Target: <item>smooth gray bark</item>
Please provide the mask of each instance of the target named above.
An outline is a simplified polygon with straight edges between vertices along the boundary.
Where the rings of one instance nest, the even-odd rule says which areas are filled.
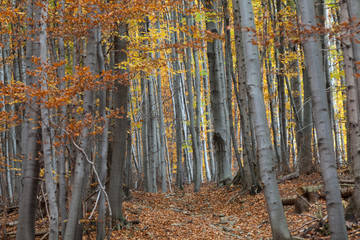
[[[300,173],[305,174],[309,174],[313,171],[314,167],[312,153],[312,131],[313,127],[312,110],[312,103],[310,89],[310,84],[306,66],[305,66],[303,70],[303,90],[304,94],[303,105],[303,140],[299,143],[301,147],[301,155],[299,161],[299,169]]]
[[[332,137],[330,120],[329,115],[329,105],[328,107],[325,85],[325,75],[322,70],[322,56],[320,47],[318,43],[318,37],[314,34],[310,34],[304,43],[305,62],[308,70],[313,108],[313,116],[315,125],[320,157],[320,163],[323,181],[326,194],[326,201],[329,218],[330,232],[331,238],[336,239],[347,239],[347,235],[345,223],[339,184],[337,175],[334,148]],[[316,26],[314,4],[314,0],[299,0],[299,8],[301,15],[301,19],[305,30],[311,30],[311,27]]]
[[[159,136],[160,140],[159,151],[160,171],[161,181],[161,189],[162,193],[166,193],[167,191],[167,184],[166,179],[167,177],[166,170],[165,147],[166,135],[164,123],[163,103],[162,96],[162,85],[161,70],[159,67],[157,70],[157,87],[158,107],[158,111],[159,115],[158,119],[159,127]],[[154,54],[156,59],[160,59],[160,51],[158,51]],[[160,31],[160,22],[158,21],[157,20],[156,27],[159,33]],[[160,41],[158,39],[156,44],[160,45]]]
[[[252,43],[257,42],[256,37],[253,36],[253,32],[245,29],[255,29],[254,15],[251,1],[240,1],[241,24],[244,43],[244,51],[246,71],[247,83],[249,93],[250,101],[252,107],[253,119],[257,144],[257,150],[259,158],[261,178],[264,184],[264,189],[266,202],[271,225],[273,238],[278,240],[287,239],[291,239],[291,237],[286,220],[278,188],[277,183],[274,165],[274,155],[266,116],[266,112],[263,93],[262,90],[262,81],[260,71],[260,63],[258,50],[258,46]]]
[[[22,189],[20,197],[18,223],[16,238],[16,240],[20,240],[35,239],[35,213],[37,206],[37,189],[40,166],[38,156],[40,149],[38,142],[40,139],[39,123],[38,125],[39,117],[35,111],[40,108],[36,102],[36,98],[27,95],[27,105],[25,108],[25,128],[22,137],[22,142],[24,157],[22,164]],[[37,68],[31,60],[33,56],[39,57],[39,44],[34,41],[35,37],[33,32],[26,43],[26,71],[31,72]],[[35,26],[33,24],[39,21],[40,17],[40,9],[34,6],[33,1],[29,0],[27,3],[27,29],[30,35]],[[26,74],[26,84],[29,85],[33,84],[37,85],[35,77],[30,74]]]
[[[231,137],[231,141],[232,145],[238,165],[239,169],[239,173],[243,176],[244,174],[241,158],[236,139],[235,135],[232,105],[232,86],[233,78],[235,78],[233,66],[234,65],[233,61],[233,57],[231,47],[231,43],[230,20],[230,16],[228,6],[228,0],[222,1],[224,23],[224,30],[226,39],[225,44],[225,52],[226,74],[226,91],[227,99],[229,126],[229,132]]]
[[[107,117],[106,105],[107,99],[106,89],[102,89],[98,92],[99,106],[99,114],[102,119],[103,130],[99,136],[98,149],[99,154],[98,155],[97,162],[99,179],[101,182],[101,186],[105,186],[106,179],[107,175],[107,164],[108,144],[109,146],[108,139],[109,123]],[[99,240],[105,239],[105,226],[106,218],[105,220],[106,208],[106,199],[104,194],[103,189],[99,189],[99,194],[100,194],[97,223],[97,232],[96,239]],[[104,59],[103,52],[101,44],[101,29],[99,26],[96,30],[97,37],[96,42],[97,57],[98,67],[98,73],[101,74],[105,69]]]
[[[208,124],[207,125],[206,137],[207,141],[208,149],[209,162],[211,174],[211,181],[216,181],[217,172],[217,168],[215,163],[214,150],[213,145],[211,140],[213,134],[211,130],[212,128],[212,120],[210,102],[210,96],[208,76],[206,73],[204,76],[203,74],[203,83],[205,103],[205,111],[207,114],[205,115],[205,119]],[[203,71],[208,69],[207,68],[206,59],[203,60],[203,62],[202,67]],[[204,58],[206,54],[204,49]]]
[[[220,186],[229,184],[232,180],[231,165],[231,149],[228,120],[227,109],[226,88],[224,67],[222,63],[223,48],[220,40],[215,38],[207,42],[207,50],[210,86],[211,91],[210,96],[211,105],[213,120],[214,133],[213,134],[213,140],[215,151],[215,157],[217,164],[217,182]],[[216,35],[219,34],[218,27],[214,20],[208,20],[206,23],[206,29]],[[214,10],[216,1],[212,0],[207,0],[205,3],[205,7],[210,10]]]
[[[284,29],[282,19],[283,18],[281,10],[282,10],[282,0],[276,0],[276,8],[273,9],[276,15],[276,21],[274,21],[274,29],[277,29],[278,34],[277,39],[276,37],[278,46],[276,50],[274,55],[276,63],[277,71],[276,76],[278,83],[277,85],[279,102],[279,121],[280,139],[281,167],[282,171],[286,173],[290,171],[289,165],[288,146],[287,126],[286,107],[286,101],[287,101],[285,93],[285,71],[284,56],[285,52],[284,37]]]
[[[251,138],[250,119],[249,113],[250,114],[248,105],[249,105],[247,89],[246,82],[246,74],[244,54],[242,35],[241,29],[240,0],[233,0],[234,21],[235,27],[234,31],[235,35],[235,43],[237,63],[237,82],[234,83],[234,88],[239,109],[240,113],[240,119],[242,142],[243,147],[244,167],[244,179],[243,183],[245,188],[253,188],[259,185],[259,183],[256,178],[255,175],[254,165],[256,164],[254,155],[252,149],[256,146],[253,146]]]
[[[319,37],[320,39],[322,57],[323,69],[325,75],[327,99],[329,108],[329,112],[331,124],[333,128],[334,141],[335,145],[335,155],[337,166],[340,166],[340,162],[342,161],[341,151],[340,146],[338,125],[337,125],[335,120],[334,103],[332,89],[332,82],[330,78],[330,70],[328,54],[328,38],[326,34],[321,33]],[[325,0],[314,0],[315,8],[315,15],[317,22],[318,26],[321,26],[321,29],[325,29],[326,11]]]
[[[201,180],[202,161],[200,151],[200,147],[198,143],[198,133],[195,128],[195,118],[194,103],[193,98],[194,100],[193,87],[193,79],[191,74],[192,66],[192,54],[191,47],[187,47],[185,50],[185,64],[186,78],[188,97],[188,105],[190,125],[191,140],[192,144],[193,156],[194,160],[193,163],[194,185],[194,192],[198,192],[200,188]],[[187,24],[190,28],[193,24],[193,20],[191,16],[186,16]],[[189,32],[186,37],[187,42],[191,42],[191,37]]]
[[[173,96],[174,108],[175,126],[176,134],[175,138],[176,144],[176,159],[177,157],[176,163],[177,167],[176,178],[176,184],[181,190],[183,187],[183,165],[182,161],[183,157],[183,151],[182,146],[183,142],[182,123],[181,98],[180,83],[180,73],[177,72],[180,70],[179,57],[177,52],[175,48],[171,56],[174,60],[173,66],[175,73],[173,79]],[[171,38],[172,44],[178,44],[178,36],[176,32],[171,34]],[[172,14],[172,19],[175,20],[176,18],[176,14],[175,10]],[[177,25],[176,20],[175,22],[175,28]]]
[[[65,160],[65,156],[66,148],[65,144],[61,144],[59,148],[58,164],[59,184],[59,194],[58,198],[60,210],[61,228],[61,235],[63,236],[65,232],[66,227],[67,211],[66,207],[67,197],[67,184],[66,179]],[[64,40],[61,36],[58,43],[59,60],[64,63],[63,65],[59,66],[57,73],[59,78],[61,82],[60,85],[60,89],[63,90],[66,88],[65,79],[65,52]],[[60,107],[59,117],[60,125],[65,129],[67,122],[67,107],[64,103],[64,105]],[[59,4],[60,4],[59,14],[61,24],[64,20],[63,18],[64,4],[64,0],[61,0]],[[66,135],[64,132],[61,132],[61,141],[65,141]]]
[[[360,74],[360,33],[358,32],[352,37],[353,59],[353,64],[354,72],[356,73],[355,77],[355,81],[358,95],[358,103],[360,103]],[[357,212],[356,211],[356,216],[360,216],[360,159],[358,156],[353,162],[354,180],[355,184],[354,188],[353,203]],[[348,7],[348,11],[350,19],[350,23],[354,26],[359,26],[360,18],[360,0],[346,0]],[[357,149],[357,154],[359,155],[360,146],[358,144]],[[359,110],[359,104],[358,106],[358,112]],[[359,142],[359,135],[358,140]]]
[[[147,137],[148,137],[148,141],[149,167],[149,187],[148,191],[154,193],[158,192],[157,191],[156,172],[156,168],[158,157],[158,149],[156,137],[156,118],[155,114],[156,107],[155,98],[154,91],[155,93],[154,84],[154,78],[153,76],[149,76],[147,80],[148,90],[148,104],[149,110],[148,108],[149,118],[148,132]]]
[[[126,152],[126,139],[128,126],[127,119],[129,88],[129,84],[126,80],[126,78],[118,78],[115,84],[114,95],[114,106],[118,112],[118,115],[114,122],[112,153],[110,169],[109,192],[109,197],[112,214],[112,218],[116,229],[119,229],[126,224],[126,220],[123,214],[122,206],[123,198],[123,191],[124,171]],[[116,65],[127,61],[127,42],[126,38],[128,29],[126,24],[122,23],[118,28],[119,36],[115,37],[115,56],[114,61]],[[117,70],[116,74],[124,74],[125,70]]]
[[[203,109],[201,101],[202,96],[201,91],[201,86],[200,65],[199,50],[195,47],[193,50],[193,57],[195,64],[195,82],[196,104],[196,124],[197,140],[199,148],[200,154],[203,152],[203,157],[205,168],[206,173],[206,177],[208,181],[211,181],[211,174],[207,152],[206,140],[206,136],[204,130],[204,128],[201,123],[204,121],[203,116]],[[202,132],[203,138],[203,140],[199,140],[202,138],[200,136]]]
[[[149,162],[148,141],[147,135],[148,129],[148,110],[147,103],[148,105],[147,96],[146,80],[145,78],[141,78],[141,85],[142,103],[141,107],[142,119],[141,135],[142,143],[142,151],[143,167],[144,181],[143,186],[144,191],[149,191],[150,187],[149,186],[150,182],[149,177],[150,177],[149,170]]]
[[[79,140],[80,144],[78,145],[75,166],[74,177],[71,195],[72,196],[68,213],[68,217],[67,224],[64,237],[65,240],[71,240],[75,239],[76,231],[79,231],[81,228],[81,224],[79,222],[82,206],[82,200],[84,192],[84,186],[86,186],[86,181],[90,166],[88,162],[90,154],[89,153],[90,139],[89,135],[90,131],[90,127],[86,125],[82,128]],[[86,51],[85,66],[89,67],[91,73],[96,73],[96,32],[94,28],[88,30],[87,44]],[[83,96],[83,108],[84,110],[83,115],[84,119],[89,118],[93,115],[93,92],[90,90],[85,90]],[[83,233],[79,233],[80,235]]]
[[[59,222],[59,217],[57,199],[57,190],[56,186],[54,182],[54,173],[53,165],[52,146],[51,131],[49,111],[45,105],[47,99],[43,99],[40,105],[41,117],[42,141],[43,156],[45,168],[46,189],[49,206],[49,220],[50,224],[49,231],[49,239],[59,239],[59,230],[58,226]],[[48,10],[47,8],[48,4],[46,0],[41,8],[41,16],[39,37],[40,57],[40,62],[42,69],[39,78],[41,90],[46,91],[48,90],[47,83],[48,80],[47,77],[46,69],[48,61],[47,60],[47,28]]]

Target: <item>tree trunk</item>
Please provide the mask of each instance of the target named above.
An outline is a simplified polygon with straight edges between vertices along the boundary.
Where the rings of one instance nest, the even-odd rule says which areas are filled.
[[[40,149],[40,145],[37,143],[41,140],[39,128],[39,117],[36,111],[39,107],[36,102],[36,98],[29,95],[27,95],[27,105],[25,109],[25,123],[26,131],[23,132],[22,137],[25,157],[22,164],[22,191],[20,197],[18,223],[16,239],[19,240],[35,239],[35,215],[37,203],[37,191],[38,179],[40,168],[38,156]],[[26,68],[27,72],[26,77],[26,84],[30,86],[33,84],[38,85],[34,76],[28,73],[34,71],[37,66],[32,61],[32,57],[39,57],[40,53],[39,45],[34,42],[36,33],[32,33],[26,43]],[[29,0],[27,7],[27,14],[28,24],[27,29],[30,35],[34,28],[32,21],[37,22],[40,18],[40,8],[35,6],[33,2]],[[30,108],[31,105],[34,109]]]
[[[240,113],[240,122],[242,135],[244,163],[244,182],[245,188],[253,188],[259,185],[255,175],[254,165],[256,164],[252,149],[255,147],[252,143],[251,136],[249,109],[249,102],[247,96],[248,96],[246,82],[246,74],[243,44],[241,26],[240,5],[239,0],[233,0],[234,19],[235,27],[235,44],[236,50],[237,66],[238,82],[234,84],[234,88],[237,100]]]
[[[79,140],[79,149],[77,149],[77,153],[75,167],[73,184],[71,196],[72,196],[70,206],[68,213],[68,219],[64,239],[67,240],[71,240],[75,239],[76,233],[81,234],[81,224],[78,222],[81,214],[82,204],[82,200],[87,180],[88,170],[90,166],[88,162],[90,154],[89,149],[90,143],[90,139],[89,135],[90,131],[90,127],[86,125],[82,128]],[[96,33],[95,28],[91,28],[93,29],[88,30],[87,45],[86,51],[85,66],[89,67],[90,72],[94,74],[96,71]],[[88,120],[90,122],[93,115],[93,92],[90,90],[85,90],[83,97],[83,107],[84,111],[83,113],[84,121]]]
[[[58,164],[59,184],[59,193],[58,200],[60,209],[61,229],[61,235],[64,236],[65,231],[66,227],[67,213],[66,205],[67,199],[67,184],[66,179],[65,158],[65,154],[66,148],[65,144],[61,144],[59,148]],[[59,117],[60,119],[60,125],[65,129],[67,122],[67,108],[65,104],[60,107]],[[65,64],[58,67],[58,76],[61,82],[59,87],[62,91],[66,88],[65,79]],[[65,52],[64,39],[61,37],[58,42],[59,60],[61,62],[65,62]],[[61,0],[59,4],[60,4],[59,14],[60,18],[60,22],[64,22],[63,10],[64,12],[64,0]],[[66,134],[61,130],[61,141],[65,142]]]
[[[229,121],[229,132],[231,137],[231,141],[239,168],[239,171],[242,177],[244,174],[244,172],[241,160],[241,158],[236,139],[235,134],[233,117],[232,110],[232,87],[233,77],[235,77],[234,73],[233,64],[233,58],[231,48],[231,42],[230,23],[230,19],[228,5],[228,1],[222,1],[223,12],[224,18],[224,30],[226,38],[225,45],[225,53],[226,71],[227,101]]]
[[[180,87],[180,73],[178,73],[180,66],[178,54],[175,48],[172,54],[172,58],[175,59],[173,66],[175,73],[173,79],[173,100],[175,108],[174,110],[176,137],[175,136],[176,146],[176,156],[177,160],[176,163],[177,167],[176,174],[176,184],[181,190],[183,187],[183,166],[182,162],[183,156],[182,143],[183,145],[182,120],[181,101],[180,94],[181,96]],[[177,32],[173,32],[171,38],[173,44],[178,44],[178,37]],[[176,25],[176,14],[175,10],[172,14],[172,20],[174,20]]]
[[[200,189],[201,179],[202,161],[200,151],[200,147],[198,144],[198,133],[196,132],[195,125],[194,100],[193,102],[194,97],[193,90],[193,80],[191,75],[192,65],[191,63],[192,57],[191,47],[187,47],[185,50],[185,59],[186,57],[185,63],[186,79],[188,95],[188,102],[189,102],[188,106],[189,112],[190,128],[193,154],[194,162],[193,168],[194,176],[194,192],[198,192]],[[186,17],[188,27],[189,26],[193,26],[192,22],[193,20],[191,16]],[[189,32],[186,37],[187,42],[191,42],[191,37]]]
[[[219,39],[214,39],[208,42],[207,49],[208,63],[211,94],[210,93],[211,106],[214,124],[213,140],[215,149],[215,157],[217,164],[217,182],[220,186],[229,184],[232,180],[231,165],[231,146],[229,140],[229,128],[227,128],[227,118],[226,120],[227,104],[225,82],[225,77],[223,65],[221,63],[223,50],[221,42]],[[206,21],[206,29],[215,34],[219,34],[215,21]],[[207,0],[205,3],[206,9],[213,10],[216,1],[212,0]]]
[[[49,112],[47,108],[45,103],[47,99],[43,99],[40,105],[41,117],[42,139],[43,158],[44,160],[45,170],[46,190],[48,199],[49,207],[49,220],[50,224],[49,231],[49,239],[59,239],[59,230],[58,226],[59,216],[57,204],[56,190],[56,186],[54,182],[54,176],[53,172],[56,172],[53,168],[54,162],[53,164],[52,149],[52,142],[50,121]],[[47,1],[41,8],[41,15],[39,39],[40,51],[40,58],[42,70],[40,74],[39,79],[43,82],[40,84],[43,91],[48,91],[47,84],[47,75],[46,71],[47,59],[47,24],[46,22],[48,17],[47,10]]]
[[[312,105],[310,89],[310,84],[306,65],[303,70],[303,87],[304,95],[303,104],[304,108],[303,113],[303,138],[299,144],[301,148],[300,152],[299,165],[299,172],[302,174],[309,174],[313,171],[314,167],[312,153],[312,128],[313,130],[312,123],[313,123],[312,116]]]
[[[276,0],[276,13],[277,17],[275,23],[278,23],[278,28],[279,35],[277,38],[277,44],[279,44],[277,51],[275,49],[275,54],[274,56],[276,60],[277,73],[276,75],[278,83],[279,110],[280,136],[280,141],[281,163],[281,168],[285,173],[289,173],[290,171],[289,165],[288,146],[287,128],[286,107],[285,82],[285,68],[284,59],[285,49],[283,32],[284,32],[282,20],[283,17],[281,13],[282,5],[282,0]],[[277,27],[275,24],[274,28]]]
[[[105,195],[101,187],[105,185],[107,174],[107,166],[108,144],[109,146],[108,139],[109,123],[107,117],[106,105],[107,99],[106,89],[102,89],[98,92],[99,106],[99,116],[103,119],[102,123],[103,129],[98,139],[98,153],[97,164],[98,168],[97,169],[99,177],[100,183],[99,191],[100,191],[97,225],[97,232],[96,239],[101,240],[105,239],[106,205],[106,200]],[[105,69],[104,58],[101,43],[101,29],[99,26],[97,29],[97,44],[96,48],[97,52],[98,72],[100,75]]]
[[[158,98],[159,126],[159,135],[160,141],[159,152],[161,179],[161,189],[162,193],[166,193],[167,192],[166,171],[165,146],[166,136],[166,134],[164,124],[164,119],[162,93],[162,85],[161,70],[159,67],[157,70],[157,94]],[[155,55],[155,59],[160,59],[160,51],[157,51]],[[160,34],[160,23],[161,22],[157,21],[156,26],[157,29]],[[158,39],[156,44],[160,45],[160,41]]]
[[[297,160],[295,165],[298,170],[298,168],[302,153],[303,132],[303,118],[302,97],[301,84],[299,66],[299,62],[298,58],[294,58],[290,63],[290,73],[291,75],[290,79],[291,89],[288,89],[292,95],[294,116],[296,125],[295,126],[295,130],[296,148],[297,152],[296,156]],[[289,48],[294,57],[298,55],[298,47],[293,44],[289,44]]]
[[[321,50],[316,36],[310,35],[304,43],[305,62],[308,70],[309,75],[311,95],[313,104],[313,113],[320,156],[320,163],[325,189],[327,193],[326,199],[329,218],[330,232],[332,239],[347,239],[347,235],[342,204],[341,200],[340,189],[337,176],[335,159],[329,114],[329,109],[327,101],[325,86],[325,76],[322,70],[322,59]],[[307,30],[312,27],[316,26],[314,6],[314,0],[299,0],[299,9],[301,14],[302,22]]]
[[[127,123],[128,95],[129,97],[129,84],[126,78],[120,78],[115,82],[114,99],[114,107],[120,112],[114,122],[114,128],[112,148],[112,155],[110,169],[109,192],[109,196],[112,213],[112,218],[116,229],[120,229],[126,222],[122,209],[123,195],[124,168],[125,164],[126,150],[126,140],[128,124]],[[126,24],[122,23],[118,28],[119,36],[115,37],[115,41],[114,45],[115,49],[115,58],[114,60],[116,65],[127,61],[127,43],[126,39],[128,29]],[[117,70],[116,74],[125,74],[125,70]]]
[[[291,239],[279,193],[274,166],[274,155],[270,138],[269,130],[267,122],[265,106],[261,80],[259,54],[257,45],[253,44],[253,42],[257,42],[256,37],[254,37],[252,31],[247,31],[244,29],[255,29],[254,15],[251,1],[240,1],[241,24],[244,43],[244,51],[246,71],[247,83],[253,114],[253,121],[255,129],[255,133],[257,142],[257,150],[259,158],[261,178],[264,184],[265,197],[271,224],[273,237],[275,239]]]
[[[360,103],[360,57],[360,35],[358,32],[352,37],[353,59],[353,64],[355,75],[355,80],[358,96],[358,103]],[[358,156],[354,159],[353,163],[354,179],[355,183],[354,190],[353,203],[355,207],[356,216],[360,216],[360,160],[359,156]],[[360,2],[357,0],[347,0],[348,10],[350,19],[350,23],[355,26],[359,26],[360,18]],[[356,150],[358,155],[359,155],[360,145],[359,142],[360,137],[358,133],[358,145]],[[359,106],[357,103],[358,110],[359,112]],[[358,114],[358,122],[360,116]],[[359,134],[359,128],[358,131]]]

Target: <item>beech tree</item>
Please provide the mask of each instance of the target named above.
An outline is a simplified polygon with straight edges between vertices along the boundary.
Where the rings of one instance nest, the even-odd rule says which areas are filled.
[[[22,135],[24,145],[26,148],[24,149],[25,157],[22,163],[22,179],[23,185],[20,198],[19,211],[19,220],[16,237],[17,240],[26,239],[35,239],[35,222],[36,202],[38,178],[40,169],[39,158],[40,145],[39,118],[38,114],[35,112],[39,109],[36,95],[30,98],[30,93],[27,94],[28,98],[27,105],[25,108],[26,123],[25,127],[26,129]],[[36,70],[37,66],[32,60],[32,56],[39,57],[40,55],[40,47],[38,43],[34,41],[39,29],[41,14],[41,8],[35,5],[34,1],[29,1],[27,7],[27,20],[28,18],[27,30],[32,33],[26,43],[26,67],[27,71],[26,78],[26,83],[33,86],[38,86],[39,82],[37,78],[31,73]]]
[[[176,194],[191,188],[196,192],[209,188],[204,182],[216,182],[219,187],[240,184],[241,192],[256,194],[264,188],[274,239],[290,239],[276,178],[291,171],[293,175],[317,173],[320,167],[324,183],[332,238],[347,239],[336,170],[345,169],[341,174],[353,173],[355,189],[346,213],[347,218],[359,215],[359,66],[359,0],[269,1],[212,0],[202,1],[81,1],[13,0],[1,2],[0,9],[0,193],[2,204],[2,239],[16,234],[7,232],[7,213],[18,207],[16,239],[32,239],[38,235],[37,220],[42,219],[51,239],[79,239],[88,231],[90,236],[96,224],[98,240],[110,237],[127,223],[128,208],[123,212],[122,204],[140,191],[151,192],[145,198],[156,196],[160,188],[164,198],[174,198],[173,182],[178,188]],[[229,198],[226,205],[234,203],[239,194]]]
[[[115,222],[115,227],[119,228],[126,223],[122,210],[124,175],[124,171],[126,151],[126,139],[128,126],[127,121],[128,98],[129,92],[129,88],[125,72],[121,68],[121,63],[126,62],[127,58],[126,50],[127,48],[127,42],[125,38],[127,33],[127,24],[121,24],[118,29],[120,35],[115,38],[115,57],[114,61],[118,68],[115,72],[124,74],[122,79],[118,79],[116,83],[116,89],[114,99],[114,105],[119,112],[118,116],[115,120],[111,162],[110,171],[109,194],[112,211],[112,217]]]
[[[224,67],[222,62],[223,48],[220,40],[215,38],[210,42],[207,43],[207,52],[209,72],[209,77],[211,93],[210,95],[211,99],[211,108],[214,124],[213,140],[215,149],[215,156],[217,164],[217,182],[221,185],[228,185],[232,179],[231,168],[231,148],[228,121],[226,91],[226,87]],[[209,31],[214,34],[219,34],[219,31],[215,21],[207,21],[206,26]],[[205,7],[210,10],[213,10],[216,5],[216,1],[205,1]]]
[[[329,109],[327,101],[325,86],[325,76],[323,71],[319,71],[322,67],[321,50],[318,43],[318,37],[316,33],[308,36],[303,45],[304,45],[305,62],[308,70],[312,101],[313,105],[313,116],[316,129],[316,133],[319,149],[320,159],[320,163],[325,190],[327,192],[326,197],[331,237],[335,239],[347,239],[346,229],[343,210],[340,193],[340,189],[336,169],[335,155],[333,145],[330,120]],[[314,2],[301,0],[299,3],[299,8],[301,15],[301,19],[304,29],[309,29],[316,25],[315,17]]]
[[[247,85],[251,104],[256,137],[260,164],[261,178],[264,184],[264,188],[266,201],[271,224],[273,239],[292,239],[287,225],[283,208],[277,184],[276,175],[274,171],[274,157],[266,116],[264,113],[265,109],[264,98],[262,90],[262,83],[260,73],[260,65],[258,49],[256,44],[257,40],[253,35],[251,29],[255,29],[254,14],[252,4],[251,2],[240,1],[241,27],[243,38]]]
[[[350,126],[351,151],[355,185],[354,188],[354,195],[352,201],[354,208],[353,212],[354,212],[356,217],[359,217],[360,201],[360,168],[359,147],[360,149],[359,140],[359,122],[360,115],[356,116],[356,112],[360,113],[359,112],[359,106],[354,98],[356,98],[356,92],[357,94],[357,102],[360,102],[360,83],[359,85],[360,73],[359,67],[360,59],[360,45],[359,41],[360,35],[357,31],[354,35],[351,40],[352,46],[347,40],[344,44],[348,45],[344,47],[344,58],[347,58],[347,61],[345,62],[346,68],[345,76],[349,82],[348,83],[351,90],[348,97],[350,101],[348,113],[349,120]],[[352,26],[358,25],[360,21],[360,2],[355,0],[346,0],[349,19]],[[353,76],[355,81],[355,85],[352,84]],[[342,10],[342,11],[346,11],[346,8]],[[344,7],[344,3],[342,2],[343,6]],[[351,59],[353,60],[351,64]]]

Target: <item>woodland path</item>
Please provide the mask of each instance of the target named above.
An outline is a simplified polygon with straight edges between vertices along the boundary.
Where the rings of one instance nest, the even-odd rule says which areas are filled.
[[[240,195],[241,189],[235,186],[224,188],[218,188],[213,184],[202,184],[200,192],[194,194],[192,185],[186,186],[184,190],[177,190],[173,193],[163,194],[159,193],[155,194],[136,191],[132,192],[132,198],[124,203],[124,211],[127,219],[131,224],[126,228],[120,231],[114,231],[112,239],[271,239],[271,231],[263,193],[253,196],[247,193]],[[300,215],[294,214],[294,206],[285,206],[286,215],[292,235],[301,239],[329,239],[323,226],[321,219],[326,219],[326,209],[324,200],[320,200],[311,206],[309,212]],[[293,180],[289,180],[279,184],[280,191],[283,198],[294,195],[297,188],[301,186],[317,185],[321,183],[321,177],[318,173],[307,176],[302,176]],[[349,229],[350,239],[360,239],[359,225],[351,225]]]
[[[240,187],[232,186],[218,189],[214,183],[206,183],[201,186],[200,192],[193,193],[193,185],[186,185],[184,190],[176,190],[171,193],[145,193],[141,191],[131,191],[131,198],[123,203],[124,214],[129,223],[125,228],[119,231],[112,231],[111,239],[182,239],[217,239],[221,240],[234,239],[243,239],[266,240],[272,239],[269,219],[267,213],[263,192],[253,196],[248,193],[241,193]],[[302,214],[294,214],[294,206],[284,206],[289,228],[294,239],[331,239],[327,235],[326,223],[327,219],[325,201],[321,199],[310,205],[310,210]],[[287,180],[279,184],[280,193],[282,198],[296,195],[296,188],[322,184],[321,177],[318,173],[307,176],[301,176],[292,180]],[[88,233],[83,236],[83,240],[96,239],[96,225],[94,221],[85,221],[84,230]],[[360,239],[360,225],[347,222],[349,239]],[[44,233],[48,225],[46,217],[36,223],[37,232]],[[8,215],[7,222],[16,222],[16,211]],[[7,232],[16,232],[16,225],[7,228]],[[348,179],[347,173],[339,173],[341,179]],[[45,236],[41,234],[37,239]]]

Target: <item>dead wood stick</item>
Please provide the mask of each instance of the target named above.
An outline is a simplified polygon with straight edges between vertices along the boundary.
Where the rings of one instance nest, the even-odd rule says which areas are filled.
[[[291,173],[282,177],[278,179],[278,183],[280,183],[286,180],[290,180],[296,178],[300,175],[298,171]]]
[[[342,184],[342,183],[345,184],[354,184],[354,180],[339,180],[339,183]]]
[[[43,237],[39,240],[44,240],[48,237],[49,233],[49,230],[47,233],[43,235]]]
[[[312,219],[321,220],[319,218],[311,215],[303,214],[299,214],[300,216],[304,216],[314,218]]]
[[[295,232],[301,229],[307,225],[319,220],[320,219],[314,219],[312,220],[307,222],[303,224],[303,225],[296,229],[292,230],[291,231],[291,232]]]
[[[226,205],[228,205],[231,200],[238,196],[241,196],[249,191],[250,190],[244,190],[239,193],[230,198],[227,202]]]
[[[296,200],[297,196],[290,196],[292,197],[283,198],[281,199],[282,203],[284,206],[289,205],[294,205]]]

